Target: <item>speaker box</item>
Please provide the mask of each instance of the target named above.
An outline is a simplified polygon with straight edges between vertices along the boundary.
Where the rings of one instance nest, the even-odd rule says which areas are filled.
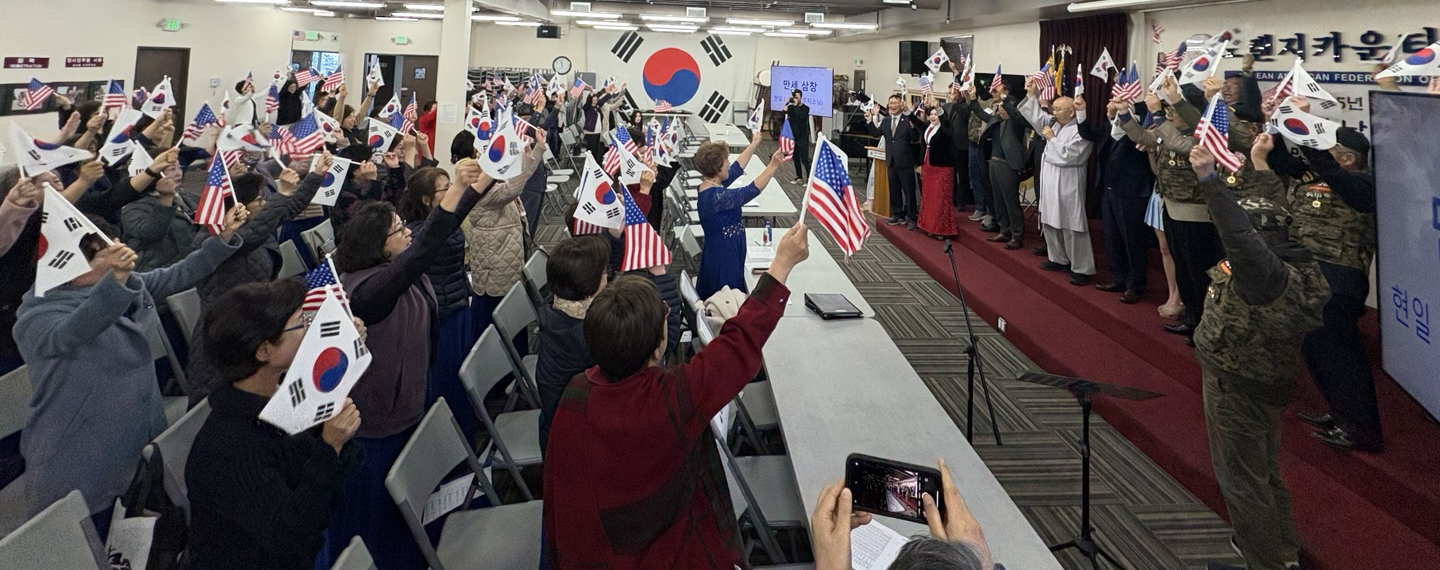
[[[542,38],[555,39],[560,37],[560,30],[558,26],[552,25],[543,25],[536,28],[537,30],[537,38]],[[923,64],[923,58],[926,56],[922,56],[922,66]]]
[[[920,75],[928,71],[925,62],[929,55],[929,43],[924,41],[899,41],[899,73]]]

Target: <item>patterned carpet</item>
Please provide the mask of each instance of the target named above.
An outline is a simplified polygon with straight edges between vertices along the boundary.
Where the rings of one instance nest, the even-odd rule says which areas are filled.
[[[981,392],[976,393],[975,448],[1045,541],[1054,544],[1073,538],[1080,524],[1080,407],[1066,391],[1013,380],[1023,372],[1040,369],[984,322],[971,314],[1004,446],[995,445]],[[1229,525],[1189,493],[1096,415],[1092,420],[1092,512],[1097,541],[1131,570],[1204,569],[1207,562],[1243,564],[1228,543]],[[966,370],[965,312],[958,300],[877,232],[847,264],[842,268],[877,313],[878,319],[963,433],[965,422]],[[542,245],[554,244],[568,235],[551,205],[535,238]],[[801,203],[802,185],[789,183],[794,171],[787,165],[781,169],[782,184],[796,205]],[[1090,567],[1074,549],[1058,554],[1059,560],[1067,570]],[[818,231],[828,251],[839,260],[843,256],[829,235]],[[677,251],[674,271],[696,268]],[[775,144],[766,140],[757,156],[768,157]],[[794,223],[794,216],[775,219],[777,229]]]

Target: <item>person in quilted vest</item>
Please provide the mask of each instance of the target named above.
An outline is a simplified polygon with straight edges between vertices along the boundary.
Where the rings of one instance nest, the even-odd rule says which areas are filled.
[[[522,278],[522,270],[525,259],[526,221],[519,198],[527,181],[541,163],[547,139],[544,131],[537,131],[535,145],[522,156],[522,169],[510,183],[497,186],[495,190],[483,197],[468,217],[466,261],[470,269],[470,285],[475,297],[471,301],[475,331],[482,331],[493,322],[491,314],[508,290]]]

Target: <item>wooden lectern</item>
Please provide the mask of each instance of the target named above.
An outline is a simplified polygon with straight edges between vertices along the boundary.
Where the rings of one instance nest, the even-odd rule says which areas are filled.
[[[882,218],[887,218],[891,216],[891,212],[889,204],[888,173],[888,166],[885,160],[885,151],[882,147],[866,146],[867,157],[874,160],[872,169],[874,182],[873,202],[871,206],[871,212]]]

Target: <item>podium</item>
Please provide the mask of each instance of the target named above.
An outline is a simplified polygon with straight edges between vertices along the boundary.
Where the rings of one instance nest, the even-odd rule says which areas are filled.
[[[866,146],[867,158],[873,159],[874,190],[871,211],[881,218],[887,218],[891,216],[891,210],[889,204],[888,171],[888,166],[885,160],[885,151],[882,147]]]

